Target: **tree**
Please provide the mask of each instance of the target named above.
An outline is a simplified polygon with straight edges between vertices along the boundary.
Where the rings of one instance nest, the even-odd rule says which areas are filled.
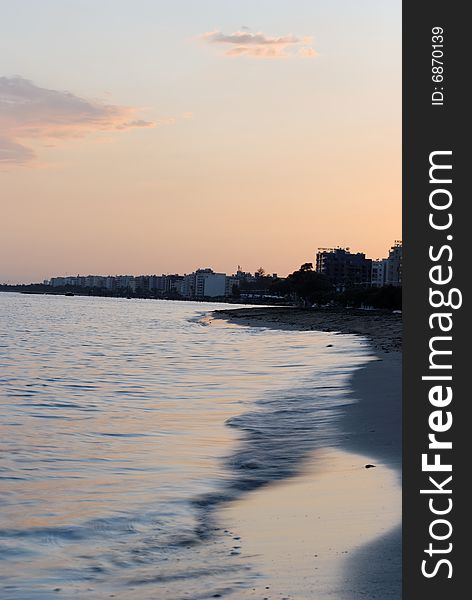
[[[301,265],[300,270],[302,272],[313,271],[313,263],[305,263]]]
[[[284,292],[287,294],[294,294],[306,304],[325,302],[329,300],[333,292],[333,288],[332,284],[327,277],[313,270],[313,263],[304,263],[299,270],[294,272],[288,276],[284,283]]]

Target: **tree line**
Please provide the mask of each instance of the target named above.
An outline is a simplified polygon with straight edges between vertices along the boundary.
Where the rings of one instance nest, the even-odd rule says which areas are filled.
[[[260,288],[262,278],[266,280],[266,288],[268,293],[290,299],[299,305],[308,306],[317,306],[334,305],[346,307],[370,307],[378,309],[401,310],[402,302],[402,287],[387,286],[381,287],[368,287],[353,285],[340,292],[338,291],[328,277],[314,270],[312,263],[303,263],[300,268],[289,275],[284,279],[275,279],[261,277],[258,284]],[[241,292],[245,286],[241,285]]]

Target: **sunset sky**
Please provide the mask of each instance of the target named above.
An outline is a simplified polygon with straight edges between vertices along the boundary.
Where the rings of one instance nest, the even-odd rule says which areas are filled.
[[[317,247],[343,245],[374,258],[385,256],[393,241],[401,237],[401,2],[397,0],[98,0],[0,0],[0,189],[1,201],[0,282],[28,282],[65,274],[126,274],[189,272],[202,266],[233,273],[238,265],[252,271],[259,267],[284,275],[314,258]]]

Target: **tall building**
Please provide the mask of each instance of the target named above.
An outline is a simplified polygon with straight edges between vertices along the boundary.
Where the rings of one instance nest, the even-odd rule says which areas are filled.
[[[402,240],[396,240],[390,250],[388,258],[386,259],[385,284],[397,287],[402,285]]]
[[[385,279],[386,267],[387,259],[378,259],[372,261],[371,278],[371,287],[383,287],[385,284]]]
[[[227,289],[227,278],[225,273],[215,273],[212,269],[206,268],[196,270],[195,272],[184,276],[182,284],[182,295],[187,298],[197,298],[222,297],[226,295]]]
[[[349,248],[319,248],[316,257],[316,271],[324,275],[331,281],[338,291],[354,286],[369,286],[371,282],[372,259],[366,259],[365,253],[358,253],[354,254],[349,252]]]
[[[209,269],[198,269],[195,273],[195,295],[197,298],[202,297],[220,297],[225,295],[226,283],[226,275],[223,273],[216,273]]]

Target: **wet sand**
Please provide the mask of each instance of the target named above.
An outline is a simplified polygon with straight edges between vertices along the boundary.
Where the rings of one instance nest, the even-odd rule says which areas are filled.
[[[374,349],[382,352],[400,351],[402,343],[402,319],[400,314],[390,312],[352,309],[303,309],[292,307],[260,307],[256,308],[247,308],[216,310],[212,313],[214,317],[223,319],[242,325],[283,329],[302,330],[310,330],[361,335],[369,339]]]
[[[372,349],[372,361],[356,371],[349,382],[354,403],[346,406],[339,423],[341,435],[336,445],[316,452],[297,476],[255,492],[223,509],[225,520],[241,539],[241,554],[252,558],[260,571],[244,598],[307,600],[401,600],[401,352],[401,316],[363,311],[309,311],[287,308],[240,309],[214,311],[213,316],[243,325],[288,329],[333,331],[333,344],[342,343],[334,334],[357,333],[369,339]],[[375,468],[366,468],[366,464],[374,464]]]

